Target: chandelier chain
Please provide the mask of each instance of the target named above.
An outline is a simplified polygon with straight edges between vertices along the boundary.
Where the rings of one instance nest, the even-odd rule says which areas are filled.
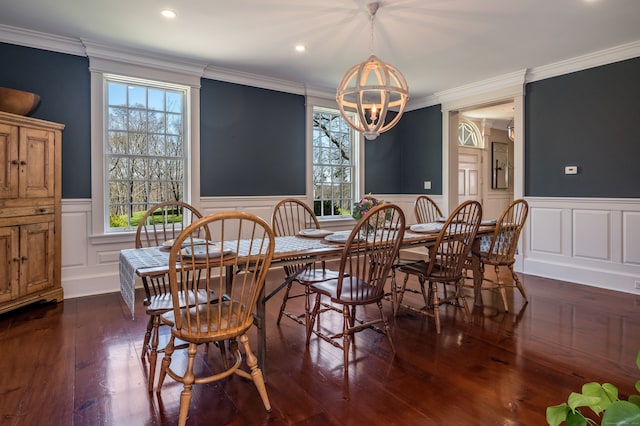
[[[374,47],[374,22],[375,16],[380,5],[379,2],[372,2],[367,5],[367,9],[369,13],[370,19],[370,55],[373,55]]]
[[[375,12],[371,13],[370,11],[370,55],[373,55],[374,51],[374,26]]]

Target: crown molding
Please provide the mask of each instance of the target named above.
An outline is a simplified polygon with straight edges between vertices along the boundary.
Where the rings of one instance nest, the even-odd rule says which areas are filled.
[[[86,54],[90,60],[90,66],[94,71],[96,65],[100,60],[105,61],[113,61],[125,64],[139,66],[177,73],[192,77],[197,77],[198,79],[203,76],[206,64],[186,61],[164,55],[136,49],[128,47],[121,47],[108,45],[85,39],[82,39]]]
[[[640,41],[637,41],[595,52],[547,65],[530,69],[527,74],[527,82],[531,82],[566,74],[613,63],[637,57],[640,57]]]
[[[29,30],[19,28],[0,24],[0,41],[5,43],[12,44],[34,48],[79,56],[85,56],[84,48],[81,42],[77,39],[70,38]]]
[[[427,96],[415,99],[410,97],[409,101],[408,101],[406,106],[405,111],[410,111],[437,105],[441,103],[437,96],[433,95],[429,95]]]
[[[243,72],[212,66],[206,66],[203,77],[215,80],[244,85],[266,89],[289,93],[301,95],[305,95],[305,89],[304,85],[299,83],[267,77],[255,74]]]
[[[325,99],[335,101],[336,99],[336,88],[332,88],[316,87],[307,86],[305,92],[306,96]]]
[[[435,97],[442,103],[450,102],[465,98],[487,94],[506,90],[515,87],[519,87],[520,93],[525,82],[525,77],[528,71],[524,69],[510,73],[494,77],[481,81],[435,93]]]

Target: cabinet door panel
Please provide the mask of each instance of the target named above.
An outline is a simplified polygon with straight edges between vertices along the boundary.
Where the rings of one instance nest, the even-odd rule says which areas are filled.
[[[4,124],[0,124],[0,199],[6,199],[17,198],[18,194],[18,178],[19,174],[18,155],[18,127]]]
[[[18,254],[19,241],[18,239],[19,227],[4,227],[0,229],[0,302],[8,301],[17,298],[19,289],[18,284]]]
[[[21,165],[20,196],[28,198],[47,197],[54,197],[54,174],[55,170],[54,163],[55,134],[51,131],[27,128],[22,128],[20,134],[20,163]]]
[[[45,289],[53,285],[53,238],[54,222],[48,222],[46,223],[38,223],[30,225],[22,225],[20,232],[20,295],[25,295]]]

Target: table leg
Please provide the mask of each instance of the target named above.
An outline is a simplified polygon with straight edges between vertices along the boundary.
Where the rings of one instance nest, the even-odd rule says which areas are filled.
[[[258,343],[257,347],[258,357],[258,365],[262,372],[265,382],[267,382],[266,365],[266,309],[265,286],[263,286],[257,303],[255,319],[255,323],[257,330],[257,337]]]
[[[481,289],[483,280],[483,275],[482,271],[480,258],[478,254],[480,251],[480,238],[475,238],[472,247],[471,252],[472,272],[473,276],[474,294],[474,306],[481,306],[483,305],[481,293]]]
[[[257,344],[258,360],[258,366],[262,371],[265,382],[267,381],[266,366],[266,355],[267,351],[266,340],[266,302],[295,279],[295,275],[287,278],[284,282],[279,285],[270,293],[266,296],[266,283],[263,287],[256,306],[256,314],[254,317],[254,323],[257,329],[258,345]]]

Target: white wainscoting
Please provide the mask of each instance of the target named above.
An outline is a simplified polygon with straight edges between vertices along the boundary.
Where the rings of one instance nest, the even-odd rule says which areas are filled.
[[[547,198],[526,197],[530,207],[529,216],[521,244],[524,249],[524,254],[519,263],[522,271],[531,274],[636,294],[640,294],[640,289],[635,288],[636,282],[640,282],[640,200],[636,199]]]
[[[635,281],[640,282],[640,199],[528,198],[530,215],[521,239],[521,248],[516,269],[526,273],[626,292],[640,294],[640,290],[635,288]],[[134,234],[111,236],[91,236],[91,201],[83,199],[63,199],[62,204],[62,283],[66,298],[70,298],[119,291],[118,260],[120,250],[134,247]],[[200,200],[199,207],[204,214],[233,210],[248,211],[269,221],[273,207],[282,197],[205,197]],[[404,210],[408,224],[416,222],[413,212],[413,204],[417,195],[385,195],[377,197],[397,204]],[[323,228],[338,230],[347,229],[354,223],[351,219],[322,221]],[[443,208],[442,196],[434,196],[434,200]]]

